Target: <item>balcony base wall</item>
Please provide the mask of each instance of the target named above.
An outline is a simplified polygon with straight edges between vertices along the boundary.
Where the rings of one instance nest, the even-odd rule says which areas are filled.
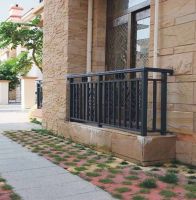
[[[66,138],[70,138],[74,141],[94,148],[97,150],[105,152],[110,152],[116,156],[135,163],[140,164],[144,166],[153,165],[153,164],[167,162],[175,159],[176,140],[176,136],[172,135],[162,136],[151,136],[143,137],[130,132],[121,131],[113,129],[107,128],[101,128],[94,126],[89,126],[89,125],[72,122],[64,122],[59,124],[58,125],[58,134]]]

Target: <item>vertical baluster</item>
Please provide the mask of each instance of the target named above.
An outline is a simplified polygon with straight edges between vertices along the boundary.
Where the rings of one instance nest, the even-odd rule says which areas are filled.
[[[73,115],[74,119],[76,116],[75,111],[76,113],[76,108],[75,110],[76,104],[76,96],[75,83],[73,83]]]
[[[91,100],[90,99],[91,103],[90,114],[90,121],[93,121],[93,117],[94,117],[93,113],[94,109],[93,111],[94,106],[93,103],[94,93],[93,89],[94,91],[94,84],[91,82],[94,80],[91,80],[90,88]]]
[[[86,82],[86,120],[89,121],[89,82]]]
[[[147,136],[147,117],[148,101],[148,71],[144,69],[143,73],[142,74],[142,100],[141,104],[142,102],[141,113],[141,135],[143,136]]]
[[[110,112],[110,94],[111,96],[110,91],[110,82],[108,82],[108,112],[107,110],[108,114],[108,123],[109,125],[111,120],[109,119],[111,119]]]
[[[99,94],[98,93],[98,87],[97,89],[98,85],[96,82],[94,85],[95,88],[93,89],[95,90],[94,95],[94,122],[97,122],[97,118],[98,108],[99,107],[98,103],[98,99],[97,99]]]
[[[70,110],[69,115],[70,115],[70,119],[75,116],[73,116],[74,101],[74,94],[73,85],[74,79],[71,78],[69,82],[70,84],[70,99],[69,97],[70,101],[69,102],[70,106]]]
[[[132,119],[133,121],[132,116],[132,82],[130,79],[129,84],[129,100],[130,98],[129,104],[130,102],[129,107],[129,127],[132,128]]]
[[[116,125],[116,99],[115,88],[116,84],[114,80],[113,85],[113,98],[112,96],[113,102],[113,124]]]
[[[121,124],[121,81],[118,81],[118,125],[120,128]]]
[[[81,97],[80,99],[81,94],[80,85],[82,84],[78,83],[78,119],[80,119],[81,109],[80,111],[81,107]]]
[[[152,130],[155,131],[156,131],[156,125],[157,111],[157,81],[155,80],[153,80],[153,115],[152,126]]]
[[[102,100],[103,102],[102,103],[103,107],[102,105],[102,110],[103,116],[102,114],[103,119],[104,120],[102,120],[105,125],[106,121],[106,111],[105,113],[106,109],[106,85],[105,80],[106,82],[105,77],[103,81],[103,86],[102,95],[103,95]]]
[[[136,129],[139,129],[139,80],[136,80],[136,91],[135,89],[136,95],[136,109],[135,107],[136,111],[136,115],[135,117],[136,125]]]
[[[103,108],[102,110],[103,105],[102,100],[103,100],[102,96],[102,92],[103,88],[102,90],[103,84],[103,76],[99,76],[98,79],[98,87],[97,91],[98,95],[97,96],[98,100],[97,107],[98,105],[97,112],[97,116],[98,126],[101,127],[101,123],[103,122],[102,117],[102,112]]]
[[[127,98],[126,99],[127,95],[127,89],[126,91],[127,87],[127,83],[125,79],[124,81],[124,85],[123,83],[124,87],[124,127],[128,126],[127,125],[127,121],[126,123],[127,118],[126,114],[127,106],[126,102]]]
[[[162,73],[161,78],[162,79],[161,82],[161,135],[166,135],[166,130],[167,126],[166,128],[167,114],[167,75],[166,73]]]
[[[83,84],[82,82],[82,98],[83,100],[82,105],[83,109],[82,107],[82,111],[83,115],[82,113],[82,119],[85,120],[86,120],[86,83],[87,79],[88,78],[84,77],[82,79]]]

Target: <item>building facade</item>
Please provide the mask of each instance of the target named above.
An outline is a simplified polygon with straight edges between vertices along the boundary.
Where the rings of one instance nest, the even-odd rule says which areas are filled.
[[[196,0],[107,0],[59,0],[55,1],[49,0],[45,2],[44,13],[44,88],[43,121],[44,127],[64,136],[69,137],[79,142],[94,146],[98,149],[110,151],[117,155],[133,161],[149,164],[156,161],[163,161],[175,159],[191,164],[196,165],[196,68]],[[65,76],[72,74],[94,73],[136,68],[148,67],[173,70],[173,74],[167,77],[167,135],[159,134],[145,136],[136,134],[132,131],[125,131],[106,126],[98,127],[84,123],[80,123],[76,120],[70,120],[70,114],[73,110],[72,101],[78,101],[70,97],[70,82]],[[147,83],[149,86],[147,98],[148,102],[142,101],[142,106],[149,105],[146,114],[143,107],[138,121],[138,127],[143,127],[143,123],[151,123],[155,126],[165,126],[162,120],[165,116],[161,115],[164,96],[161,91],[165,88],[155,83],[157,96],[153,99],[154,95],[151,83]],[[108,110],[112,117],[117,112],[116,108],[126,110],[125,107],[113,103],[114,110]],[[149,72],[149,76],[153,78],[155,82],[160,80],[156,69],[153,73]],[[145,122],[145,117],[151,114],[153,115],[153,119],[150,118]],[[114,97],[120,99],[113,88]],[[79,98],[83,98],[85,93],[81,92]],[[130,123],[125,116],[125,123]],[[134,74],[134,78],[139,78],[139,76]],[[154,109],[152,102],[156,102]],[[138,111],[141,106],[138,102]],[[74,97],[76,92],[72,92]],[[81,105],[86,103],[81,101]],[[109,113],[107,119],[109,120]]]
[[[20,83],[16,88],[15,90],[9,91],[9,103],[21,103],[23,108],[31,108],[35,103],[35,79],[42,80],[42,73],[35,64],[32,64],[31,70],[27,73],[25,77],[21,77],[20,82]],[[9,16],[6,21],[9,22],[23,23],[27,23],[31,21],[37,16],[41,15],[42,16],[41,27],[43,24],[43,11],[44,3],[42,2],[43,3],[40,2],[36,8],[33,8],[26,13],[24,15],[22,6],[18,5],[19,4],[11,5],[9,11]],[[9,47],[0,50],[0,61],[5,61],[11,58],[14,58],[21,54],[24,50],[25,52],[27,50],[19,45],[16,49],[12,49]]]

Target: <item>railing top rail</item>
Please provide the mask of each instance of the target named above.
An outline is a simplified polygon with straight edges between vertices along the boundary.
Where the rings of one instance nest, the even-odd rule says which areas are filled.
[[[65,79],[80,78],[85,78],[95,76],[104,76],[117,74],[126,73],[142,72],[146,71],[147,72],[166,73],[172,75],[173,75],[173,70],[171,69],[151,68],[153,67],[141,67],[139,68],[132,68],[120,70],[110,71],[100,72],[94,73],[78,74],[69,74],[65,76],[67,78]]]

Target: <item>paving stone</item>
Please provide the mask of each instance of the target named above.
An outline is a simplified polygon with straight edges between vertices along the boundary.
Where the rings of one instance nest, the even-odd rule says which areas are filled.
[[[0,175],[5,178],[9,184],[13,186],[15,191],[21,196],[23,200],[110,200],[114,199],[109,194],[90,183],[84,180],[77,176],[73,175],[59,166],[55,165],[49,161],[42,157],[36,154],[31,152],[25,148],[6,137],[1,134],[4,130],[32,130],[30,129],[36,127],[40,128],[40,126],[35,126],[28,122],[28,116],[26,112],[20,112],[18,106],[15,111],[13,106],[10,108],[9,106],[5,107],[0,106],[0,119],[4,119],[0,121]],[[18,120],[18,115],[20,116]]]

